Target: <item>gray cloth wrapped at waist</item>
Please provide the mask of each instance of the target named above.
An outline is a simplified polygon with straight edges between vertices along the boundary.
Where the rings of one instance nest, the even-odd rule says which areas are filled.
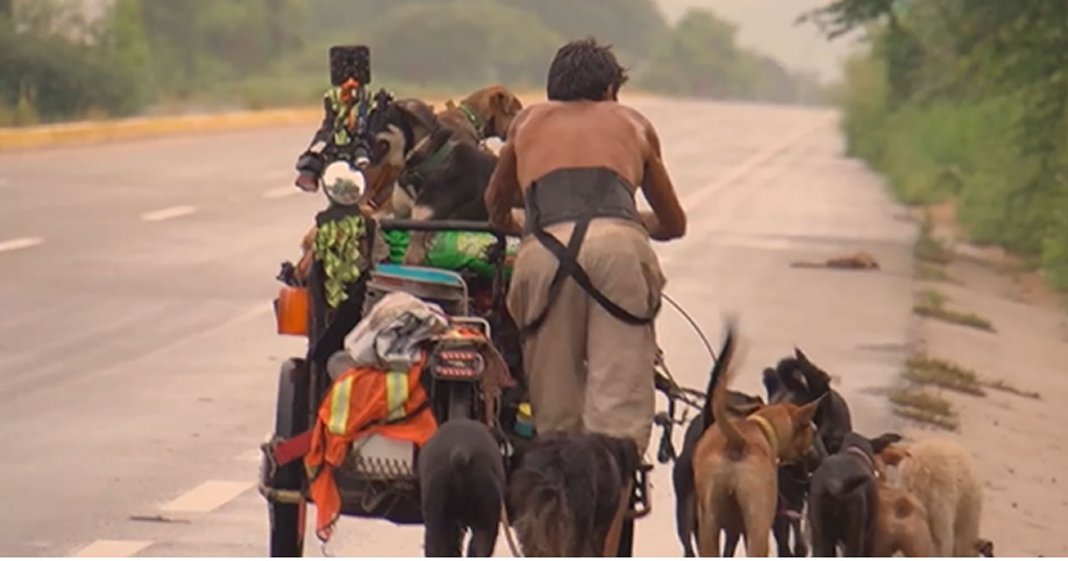
[[[556,223],[576,221],[586,215],[590,218],[605,217],[626,219],[641,224],[634,197],[627,182],[612,169],[599,168],[573,168],[559,169],[549,173],[534,182],[524,195],[525,207],[527,215],[526,233],[530,234],[537,228],[543,228]]]

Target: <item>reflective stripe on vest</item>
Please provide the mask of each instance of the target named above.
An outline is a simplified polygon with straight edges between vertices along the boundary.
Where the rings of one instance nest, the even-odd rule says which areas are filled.
[[[335,386],[331,394],[330,418],[326,429],[331,433],[337,435],[345,435],[347,428],[349,411],[351,404],[351,395],[354,376],[347,376],[339,381]]]
[[[387,420],[391,421],[402,418],[406,415],[405,406],[409,398],[408,377],[408,373],[403,371],[398,372],[390,372],[386,374]]]

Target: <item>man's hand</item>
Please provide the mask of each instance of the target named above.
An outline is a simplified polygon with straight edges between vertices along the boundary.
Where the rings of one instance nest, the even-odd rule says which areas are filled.
[[[675,190],[661,157],[661,151],[659,138],[651,123],[635,111],[635,114],[646,130],[646,137],[648,148],[644,164],[642,190],[653,212],[644,211],[639,214],[652,239],[659,241],[667,241],[685,236],[687,219],[676,194]]]
[[[515,201],[519,199],[520,189],[516,173],[516,157],[514,145],[508,141],[502,148],[497,164],[486,191],[484,200],[489,216],[489,222],[495,228],[506,235],[521,236],[523,230],[512,211],[516,206]]]

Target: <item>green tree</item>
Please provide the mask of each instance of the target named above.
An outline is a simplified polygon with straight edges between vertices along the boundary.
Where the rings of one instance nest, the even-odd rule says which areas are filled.
[[[644,87],[658,91],[667,91],[689,96],[706,96],[718,98],[741,97],[753,90],[753,74],[743,63],[743,56],[735,43],[736,27],[705,10],[689,10],[677,24],[670,34],[654,48],[648,67],[641,77],[640,84]]]
[[[458,0],[451,2],[434,3],[410,2],[390,10],[379,20],[369,39],[376,72],[411,83],[431,84],[449,83],[466,86],[481,85],[488,81],[500,81],[506,83],[541,83],[555,49],[560,45],[561,38],[545,28],[522,11],[506,7],[490,0]],[[418,41],[397,41],[398,37],[419,37]]]
[[[649,56],[658,41],[669,32],[669,27],[654,0],[499,0],[501,4],[533,14],[547,28],[557,34],[565,41],[592,35],[601,41],[613,44],[626,66]]]

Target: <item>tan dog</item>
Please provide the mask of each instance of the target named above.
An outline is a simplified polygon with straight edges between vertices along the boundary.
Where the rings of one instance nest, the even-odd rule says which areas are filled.
[[[475,145],[486,139],[495,137],[505,140],[510,126],[516,115],[522,110],[523,106],[518,97],[504,86],[492,85],[476,91],[464,98],[458,105],[448,102],[445,110],[436,114],[445,124],[465,134]]]
[[[935,547],[928,523],[928,512],[921,502],[905,489],[891,486],[887,481],[884,473],[879,472],[879,482],[877,488],[878,500],[872,553],[872,557],[890,557],[899,552],[908,557],[930,557],[934,555]]]
[[[763,407],[743,420],[732,418],[727,409],[727,386],[734,373],[733,365],[727,364],[726,372],[713,391],[713,411],[716,421],[699,440],[694,454],[693,465],[697,503],[699,556],[720,556],[720,530],[725,531],[729,540],[745,535],[747,557],[769,556],[769,536],[775,515],[778,495],[777,470],[780,462],[790,462],[802,456],[812,446],[815,435],[813,417],[822,398],[801,406],[783,403]],[[720,359],[730,361],[729,355]]]
[[[974,556],[978,553],[979,529],[982,507],[982,486],[972,459],[968,451],[952,440],[934,437],[905,445],[893,445],[882,452],[879,459],[885,466],[896,466],[901,487],[915,496],[925,509],[934,547],[933,556],[947,557],[951,556],[962,557]]]

